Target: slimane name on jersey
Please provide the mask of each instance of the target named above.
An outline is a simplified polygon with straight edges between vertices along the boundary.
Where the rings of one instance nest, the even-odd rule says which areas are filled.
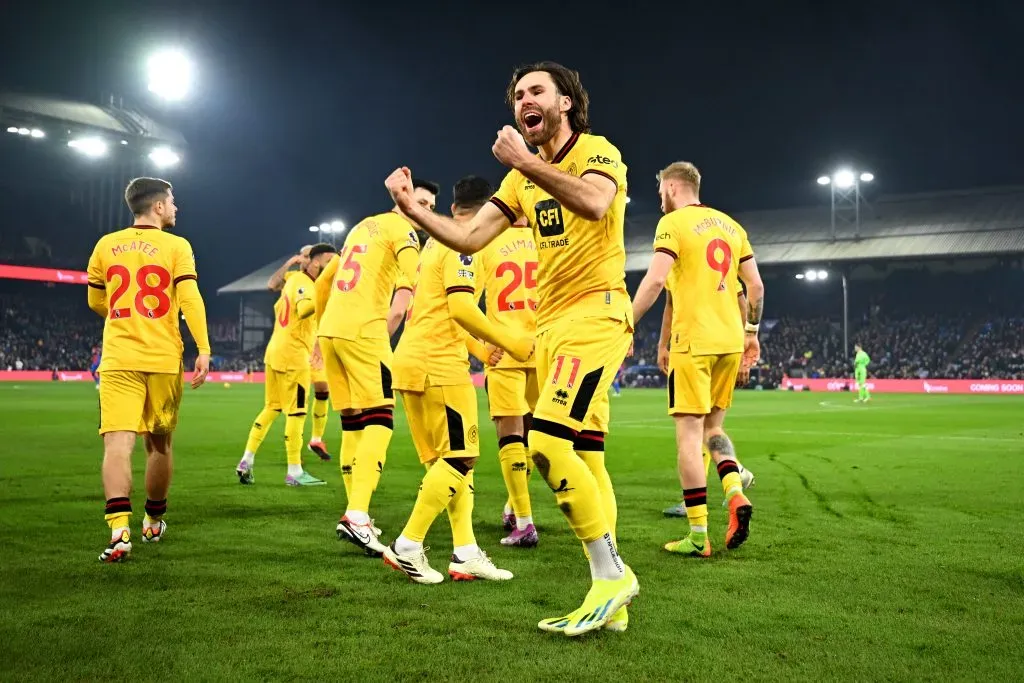
[[[515,252],[524,249],[534,250],[535,246],[532,239],[516,239],[515,241],[501,247],[499,250],[500,256],[509,256]]]
[[[156,255],[160,252],[157,247],[149,242],[138,240],[134,240],[129,244],[118,244],[110,248],[112,256],[116,256],[122,254],[135,251],[141,252],[146,255],[151,257]]]

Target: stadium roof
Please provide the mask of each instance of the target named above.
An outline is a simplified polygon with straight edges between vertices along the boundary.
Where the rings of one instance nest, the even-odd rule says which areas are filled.
[[[103,107],[94,104],[43,96],[12,93],[0,93],[0,122],[6,125],[17,124],[28,126],[35,124],[45,128],[47,123],[56,123],[66,128],[89,129],[98,133],[112,133],[120,136],[160,141],[180,148],[186,145],[184,135],[155,121],[140,112],[113,106]]]
[[[852,225],[837,225],[837,240],[832,239],[829,205],[779,210],[736,213],[735,218],[747,229],[760,265],[773,265],[908,258],[962,257],[1024,253],[1024,186],[883,197],[862,208],[859,236],[854,234]],[[654,230],[661,215],[641,215],[628,217],[626,226],[627,272],[646,270],[651,258]],[[267,279],[290,255],[285,256],[219,289],[218,294],[241,293],[265,290]]]
[[[1024,252],[1024,186],[882,197],[862,207],[859,234],[855,234],[853,225],[837,222],[835,242],[831,237],[831,218],[829,205],[781,210],[737,213],[735,217],[747,230],[761,265],[778,265],[833,261],[997,255]],[[654,229],[660,216],[642,216],[632,221],[634,229],[627,238],[627,270],[644,270],[650,262]]]

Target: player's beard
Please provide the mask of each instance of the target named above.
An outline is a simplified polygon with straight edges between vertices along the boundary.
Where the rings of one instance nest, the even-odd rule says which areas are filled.
[[[558,134],[562,120],[556,104],[546,109],[539,109],[543,119],[543,126],[538,130],[527,134],[525,122],[517,121],[519,129],[527,143],[534,147],[539,147],[547,143]],[[531,109],[531,111],[536,111],[536,109]]]

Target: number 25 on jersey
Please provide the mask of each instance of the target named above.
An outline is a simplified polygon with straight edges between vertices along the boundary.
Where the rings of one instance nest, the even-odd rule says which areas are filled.
[[[500,263],[495,272],[496,278],[501,278],[507,273],[511,273],[512,277],[508,283],[500,292],[498,296],[498,310],[502,312],[526,310],[537,310],[537,302],[533,295],[533,293],[537,286],[536,274],[539,262],[533,261],[526,261],[521,268],[514,260]],[[525,284],[525,291],[519,291]],[[516,293],[521,296],[512,298]]]

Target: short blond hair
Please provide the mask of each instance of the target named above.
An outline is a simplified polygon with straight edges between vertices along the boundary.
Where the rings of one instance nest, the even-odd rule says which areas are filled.
[[[658,173],[657,179],[660,183],[666,180],[678,180],[691,186],[696,194],[700,192],[701,174],[692,162],[680,161],[671,164]]]

